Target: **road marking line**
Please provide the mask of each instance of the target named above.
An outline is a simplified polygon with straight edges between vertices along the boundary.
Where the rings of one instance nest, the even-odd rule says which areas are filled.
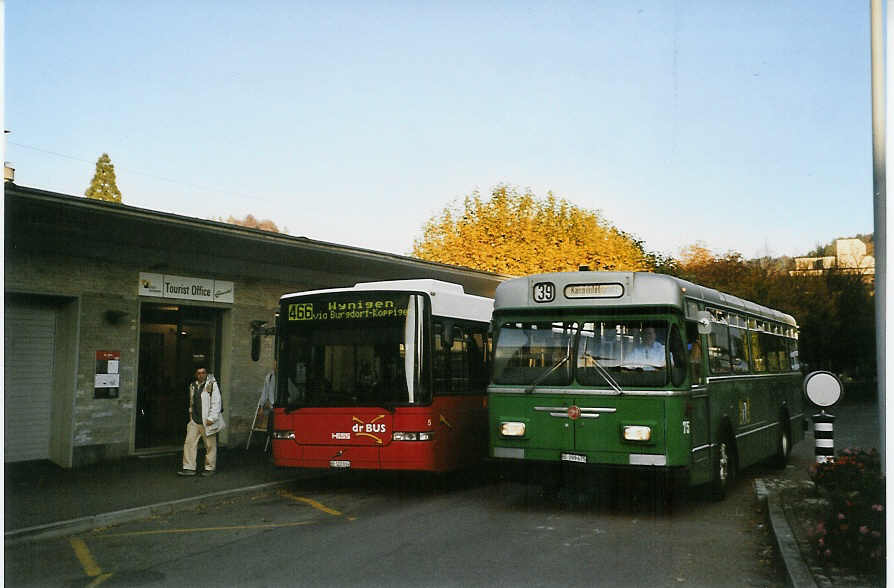
[[[305,503],[321,511],[334,516],[341,516],[343,513],[334,509],[329,508],[321,503],[309,498],[298,496],[285,491],[281,491],[280,494],[293,500]]]
[[[300,526],[314,524],[314,521],[302,521],[298,522],[261,524],[253,525],[226,526],[195,528],[167,529],[118,533],[104,534],[100,537],[120,537],[171,534],[180,534],[200,532],[222,531],[229,530],[243,530],[265,528],[276,528]]]
[[[70,543],[87,576],[94,578],[103,574],[103,572],[93,558],[85,542],[79,538],[71,538]]]
[[[98,586],[107,580],[112,577],[113,573],[105,573],[107,574],[102,574],[95,579],[89,584],[88,583],[87,588],[92,588]]]

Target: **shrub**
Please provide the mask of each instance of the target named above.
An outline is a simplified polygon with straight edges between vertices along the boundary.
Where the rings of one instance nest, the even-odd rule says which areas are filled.
[[[880,456],[876,450],[845,449],[834,461],[810,466],[810,475],[818,490],[829,498],[830,510],[825,520],[818,522],[812,534],[820,559],[837,565],[881,574],[884,566],[885,551],[884,480],[881,474]]]

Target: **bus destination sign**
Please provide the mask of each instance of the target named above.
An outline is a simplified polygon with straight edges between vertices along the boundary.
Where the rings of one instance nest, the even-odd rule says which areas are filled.
[[[407,308],[405,304],[396,304],[394,300],[382,299],[370,299],[346,302],[342,301],[304,302],[288,304],[288,321],[308,321],[357,320],[397,318],[405,318],[407,314]]]
[[[566,286],[564,290],[565,297],[569,299],[594,298],[619,298],[623,296],[624,290],[622,284],[616,283],[605,283],[601,284],[575,284]]]

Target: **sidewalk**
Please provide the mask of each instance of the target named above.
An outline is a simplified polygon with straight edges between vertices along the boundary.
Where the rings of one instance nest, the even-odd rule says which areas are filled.
[[[816,558],[802,551],[808,547],[798,540],[797,533],[792,527],[801,521],[788,520],[797,510],[785,502],[803,493],[782,491],[785,486],[802,484],[809,479],[808,469],[815,461],[814,449],[815,443],[812,421],[808,418],[810,426],[803,441],[794,447],[788,467],[782,480],[767,479],[758,481],[755,485],[759,497],[767,500],[770,521],[780,554],[788,575],[788,584],[796,588],[811,588],[840,585],[851,586],[850,573],[833,568],[817,567]],[[841,404],[826,411],[836,416],[834,427],[834,446],[836,454],[847,448],[878,448],[880,443],[877,400],[870,398],[845,398]],[[804,411],[810,417],[820,411],[808,403]]]
[[[318,474],[274,467],[259,442],[248,451],[241,447],[220,448],[218,456],[218,472],[213,476],[184,477],[175,475],[181,464],[181,452],[145,457],[132,457],[71,470],[62,468],[48,461],[26,462],[5,464],[4,492],[5,496],[4,529],[6,541],[67,531],[71,532],[99,525],[152,515],[153,510],[166,506],[170,510],[177,505],[185,506],[210,495],[217,495],[285,484],[297,478]]]

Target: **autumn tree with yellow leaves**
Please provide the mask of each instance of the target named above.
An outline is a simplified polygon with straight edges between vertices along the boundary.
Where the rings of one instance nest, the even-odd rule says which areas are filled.
[[[582,209],[551,193],[540,199],[529,190],[523,192],[512,186],[500,185],[493,189],[490,199],[485,199],[476,191],[464,198],[462,205],[452,204],[425,224],[422,238],[414,241],[412,255],[421,259],[509,275],[523,275],[543,272],[576,270],[583,264],[594,270],[644,271],[651,268],[650,258],[640,242],[608,223],[598,211]]]
[[[212,220],[217,220],[228,223],[250,228],[253,228],[270,232],[277,233],[281,232],[276,223],[268,219],[258,219],[251,214],[247,214],[244,219],[240,219],[236,218],[231,215],[225,220],[221,217]]]

